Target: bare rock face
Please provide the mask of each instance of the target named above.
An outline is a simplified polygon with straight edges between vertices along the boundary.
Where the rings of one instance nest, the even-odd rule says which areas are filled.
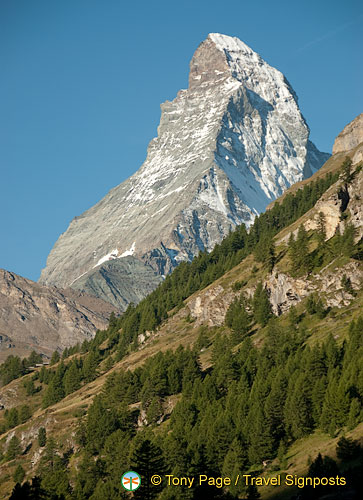
[[[329,155],[319,152],[309,140],[309,129],[298,107],[296,95],[282,73],[269,65],[255,52],[238,39],[218,34],[211,34],[196,50],[190,65],[189,89],[179,91],[176,98],[161,105],[162,113],[157,137],[150,142],[145,163],[133,176],[112,190],[97,204],[73,220],[65,233],[60,236],[48,258],[46,268],[42,271],[40,283],[65,287],[78,287],[77,281],[86,277],[106,261],[132,256],[162,275],[168,274],[180,261],[190,260],[202,250],[210,251],[237,225],[244,223],[249,226],[256,216],[291,185],[309,176],[323,165]]]
[[[341,152],[349,151],[353,149],[363,142],[363,113],[362,113],[353,120],[353,121],[349,123],[337,137],[334,143],[333,148],[333,154]],[[356,161],[359,159],[357,157]]]
[[[305,230],[317,230],[319,215],[321,212],[325,218],[325,224],[326,240],[330,239],[339,229],[342,234],[345,228],[345,223],[341,217],[345,209],[349,215],[349,222],[354,226],[356,231],[355,238],[356,243],[363,237],[363,201],[363,170],[357,170],[353,180],[347,185],[340,181],[333,186],[319,199],[314,208],[314,215],[304,222]],[[353,162],[353,168],[357,167],[357,164]]]
[[[88,294],[93,296],[102,298],[117,308],[122,311],[126,309],[129,303],[137,304],[149,293],[155,289],[162,280],[161,275],[157,273],[150,267],[132,256],[128,256],[121,259],[113,259],[98,266],[91,272],[87,273],[73,284],[75,290],[85,291]]]
[[[0,362],[4,360],[9,354],[27,356],[33,350],[50,356],[54,350],[69,347],[79,342],[93,338],[97,329],[107,328],[110,313],[116,310],[113,306],[99,299],[71,290],[62,290],[55,287],[46,287],[7,271],[0,269]]]

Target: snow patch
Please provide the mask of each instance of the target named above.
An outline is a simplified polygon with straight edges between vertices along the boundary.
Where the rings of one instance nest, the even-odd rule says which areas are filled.
[[[99,260],[96,265],[93,266],[93,269],[94,268],[109,260],[112,260],[117,258],[118,256],[118,249],[115,249],[100,259]]]
[[[127,250],[120,255],[119,258],[120,258],[133,255],[135,251],[135,247],[136,243],[135,240],[129,250]]]

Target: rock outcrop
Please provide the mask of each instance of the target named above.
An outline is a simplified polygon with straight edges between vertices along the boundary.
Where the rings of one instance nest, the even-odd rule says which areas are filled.
[[[62,290],[55,287],[46,287],[7,271],[0,269],[0,363],[10,354],[24,356],[29,356],[31,349],[49,356],[54,350],[69,347],[79,342],[93,338],[97,329],[107,328],[110,313],[116,310],[113,306],[97,298],[71,290]]]
[[[244,223],[248,226],[253,222],[255,215],[265,210],[266,206],[294,183],[311,175],[326,161],[329,155],[319,152],[309,140],[309,129],[299,109],[296,95],[283,74],[266,63],[259,55],[238,39],[218,34],[211,34],[196,50],[190,65],[189,89],[180,91],[172,102],[166,101],[161,107],[162,113],[157,137],[150,142],[145,163],[133,176],[112,190],[96,205],[74,219],[65,233],[61,235],[50,254],[40,279],[41,283],[66,287],[83,288],[76,282],[87,284],[89,274],[110,259],[120,260],[130,255],[149,266],[160,275],[165,275],[183,260],[190,260],[201,250],[209,251],[238,224]],[[130,300],[120,292],[125,304]]]
[[[333,154],[341,152],[349,151],[355,148],[360,144],[363,143],[363,112],[348,124],[338,136],[335,140],[333,147]],[[355,161],[359,161],[359,158],[356,158]]]

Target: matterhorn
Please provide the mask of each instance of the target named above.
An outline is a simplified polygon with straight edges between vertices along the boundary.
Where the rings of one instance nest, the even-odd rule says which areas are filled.
[[[250,226],[258,214],[293,184],[310,176],[320,168],[330,155],[319,151],[309,139],[309,128],[299,109],[296,94],[282,73],[265,62],[259,55],[237,38],[214,33],[199,45],[191,61],[188,89],[179,91],[175,99],[162,104],[157,137],[150,141],[145,162],[136,173],[113,189],[97,204],[73,219],[65,233],[60,236],[49,256],[40,278],[40,283],[75,288],[108,300],[123,311],[130,302],[136,303],[154,288],[181,261],[190,260],[201,251],[209,251],[239,224]]]

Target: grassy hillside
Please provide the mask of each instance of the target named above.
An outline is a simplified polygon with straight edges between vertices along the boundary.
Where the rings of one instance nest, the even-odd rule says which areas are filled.
[[[361,314],[363,298],[359,278],[362,274],[361,249],[350,228],[347,211],[344,233],[326,241],[317,230],[300,231],[295,244],[285,238],[310,217],[315,217],[313,205],[326,189],[336,190],[344,182],[331,176],[271,210],[259,219],[248,235],[243,228],[230,236],[209,255],[203,254],[190,265],[183,265],[157,290],[135,308],[130,308],[122,318],[111,318],[108,330],[98,333],[93,341],[66,351],[61,361],[54,357],[52,366],[35,369],[7,383],[0,390],[0,401],[5,407],[0,413],[0,450],[1,454],[0,498],[8,498],[17,480],[21,483],[39,474],[42,478],[39,498],[124,498],[119,479],[132,466],[142,474],[145,460],[158,471],[191,477],[203,473],[216,477],[244,473],[268,478],[280,474],[305,475],[319,453],[336,458],[336,445],[343,435],[362,442],[362,417]],[[255,498],[255,489],[233,488],[170,488],[143,493],[141,498]],[[269,487],[257,488],[263,498],[289,498],[300,489]],[[353,478],[360,452],[335,466],[341,475],[349,465]],[[47,444],[40,447],[38,437],[40,427],[46,428]],[[291,289],[297,294],[293,300],[287,293],[282,302],[272,298]],[[276,282],[288,276],[288,285],[276,289]],[[272,314],[273,307],[280,307],[279,316]],[[26,499],[26,487],[17,491]],[[335,390],[340,398],[331,400]]]

